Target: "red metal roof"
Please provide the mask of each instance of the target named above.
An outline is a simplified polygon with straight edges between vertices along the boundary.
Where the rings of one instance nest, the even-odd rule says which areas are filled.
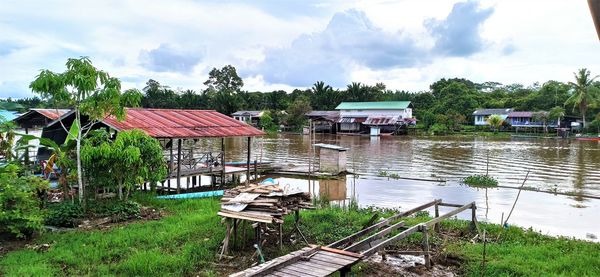
[[[48,118],[52,120],[56,120],[57,119],[64,114],[70,111],[69,109],[30,109],[34,111],[35,111]]]
[[[239,121],[213,110],[192,110],[170,109],[154,109],[128,108],[126,118],[120,122],[111,116],[102,121],[102,122],[119,131],[135,129],[141,129],[149,135],[156,138],[184,138],[217,137],[252,136],[265,135],[263,132],[243,122]]]

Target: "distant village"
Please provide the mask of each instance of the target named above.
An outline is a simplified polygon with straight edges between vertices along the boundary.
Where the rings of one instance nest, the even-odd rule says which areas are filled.
[[[350,135],[367,134],[371,136],[407,134],[409,129],[417,127],[418,119],[412,116],[414,107],[411,101],[379,101],[377,102],[342,102],[332,111],[311,111],[305,114],[309,124],[303,129],[304,134],[310,131],[321,133],[342,134]],[[472,125],[478,127],[490,127],[489,118],[495,115],[502,118],[502,131],[542,131],[550,129],[563,131],[578,130],[581,126],[581,118],[574,116],[565,116],[555,119],[550,119],[547,111],[517,111],[511,107],[504,109],[477,109],[472,114]],[[266,111],[238,111],[230,115],[240,121],[259,127],[261,118]]]

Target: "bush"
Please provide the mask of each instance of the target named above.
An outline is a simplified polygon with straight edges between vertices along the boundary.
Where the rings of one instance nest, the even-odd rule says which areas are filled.
[[[63,227],[76,227],[84,216],[84,212],[82,208],[79,203],[75,203],[63,202],[64,203],[55,204],[48,207],[49,211],[45,219],[45,223],[48,225]]]
[[[34,232],[43,230],[43,215],[40,208],[41,204],[38,194],[49,187],[48,182],[38,177],[32,176],[19,176],[19,167],[15,165],[10,164],[0,168],[0,234],[6,234],[15,236],[20,238],[32,235]]]
[[[115,221],[123,221],[128,219],[141,217],[140,216],[141,205],[136,202],[130,201],[119,201],[112,200],[108,201],[91,201],[88,206],[90,215],[94,217],[113,217]]]
[[[433,135],[444,135],[446,134],[448,130],[446,126],[442,124],[438,123],[434,123],[429,129],[429,132]]]

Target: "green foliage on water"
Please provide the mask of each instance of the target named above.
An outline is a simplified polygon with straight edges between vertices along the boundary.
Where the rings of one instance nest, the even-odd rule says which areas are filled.
[[[378,176],[381,177],[385,177],[393,179],[400,179],[400,175],[396,173],[389,173],[389,172],[384,170],[380,170],[379,172],[378,170]]]
[[[472,187],[485,188],[490,188],[497,187],[498,185],[498,180],[493,177],[486,175],[472,175],[463,179],[462,182],[463,183],[467,185]]]

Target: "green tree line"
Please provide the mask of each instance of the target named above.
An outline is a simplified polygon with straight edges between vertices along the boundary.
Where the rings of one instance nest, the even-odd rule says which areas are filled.
[[[549,111],[557,107],[563,108],[566,115],[571,115],[594,119],[600,111],[599,98],[600,84],[586,68],[576,72],[572,82],[566,83],[552,80],[527,86],[520,84],[510,84],[506,85],[496,82],[476,83],[463,78],[440,79],[429,86],[429,90],[423,91],[389,90],[382,82],[372,85],[356,82],[352,82],[342,89],[333,88],[322,81],[316,81],[312,87],[303,89],[266,91],[251,91],[243,90],[243,80],[237,73],[235,67],[228,65],[220,69],[215,68],[211,70],[205,84],[207,88],[200,91],[189,89],[174,89],[153,79],[148,80],[143,90],[142,106],[150,108],[213,109],[228,115],[239,110],[271,110],[274,123],[281,123],[273,111],[291,111],[297,113],[298,106],[302,106],[304,111],[308,105],[313,110],[333,110],[340,103],[346,101],[412,101],[414,105],[414,116],[427,128],[436,123],[442,124],[452,129],[469,122],[473,111],[479,108],[511,108],[524,111]],[[51,105],[36,98],[15,100],[25,108]]]

